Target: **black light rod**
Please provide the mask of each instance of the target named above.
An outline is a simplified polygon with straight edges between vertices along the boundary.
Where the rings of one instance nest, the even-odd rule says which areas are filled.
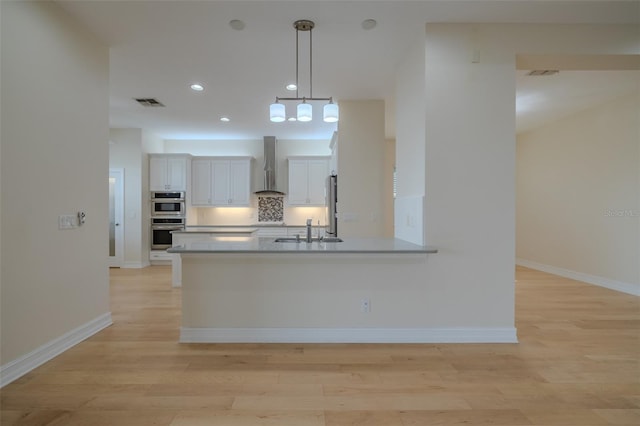
[[[279,100],[288,101],[332,101],[332,97],[326,98],[321,98],[301,97],[303,98],[295,97],[291,97],[287,98],[281,97],[276,97],[276,102],[281,101]]]

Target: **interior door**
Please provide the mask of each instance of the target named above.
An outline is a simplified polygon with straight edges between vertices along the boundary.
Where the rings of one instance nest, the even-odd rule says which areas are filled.
[[[123,253],[124,249],[124,225],[123,218],[124,190],[123,177],[124,171],[121,169],[109,169],[109,245],[108,249],[109,267],[121,267],[124,259]]]

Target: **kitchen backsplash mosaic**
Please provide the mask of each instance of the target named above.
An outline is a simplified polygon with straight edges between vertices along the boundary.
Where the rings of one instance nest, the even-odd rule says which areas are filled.
[[[279,196],[258,196],[258,222],[284,222],[284,210],[283,197]]]

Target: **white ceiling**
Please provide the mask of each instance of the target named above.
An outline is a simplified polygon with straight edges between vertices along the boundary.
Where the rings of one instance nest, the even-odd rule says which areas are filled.
[[[612,100],[638,90],[640,86],[640,71],[560,71],[557,75],[543,76],[527,76],[528,71],[517,71],[516,120],[518,133],[526,132],[549,122],[568,116],[577,112]]]
[[[384,99],[393,104],[395,67],[409,46],[421,39],[425,22],[638,23],[638,2],[596,1],[351,1],[310,0],[302,1],[176,1],[79,1],[59,0],[63,8],[110,46],[110,123],[112,127],[133,127],[147,129],[165,139],[258,139],[265,135],[274,135],[281,139],[329,139],[336,125],[321,122],[321,102],[315,109],[312,123],[271,123],[268,118],[268,106],[277,97],[292,96],[283,87],[295,78],[295,31],[291,25],[297,19],[311,19],[317,24],[313,32],[313,96],[343,100]],[[557,114],[567,114],[570,108],[585,108],[584,101],[597,102],[617,96],[634,82],[629,72],[616,75],[615,85],[610,78],[582,72],[562,72],[559,76],[535,79],[518,75],[518,102],[534,98],[518,114],[518,127],[529,128]],[[157,98],[167,108],[143,108],[132,99],[141,97]],[[360,27],[364,19],[376,19],[379,26],[367,32]],[[238,18],[247,25],[243,31],[232,30],[228,23]],[[593,78],[604,78],[599,90],[585,95],[582,90],[595,87]],[[205,84],[205,92],[195,93],[188,88],[193,81]],[[218,120],[224,114],[232,119],[227,124]],[[561,111],[556,99],[559,94],[564,103]],[[307,45],[302,37],[301,50]],[[299,95],[308,95],[304,87]],[[287,103],[288,112],[294,109]]]

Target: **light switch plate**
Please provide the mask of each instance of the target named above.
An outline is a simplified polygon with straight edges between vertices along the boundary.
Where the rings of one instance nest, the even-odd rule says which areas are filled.
[[[75,215],[60,215],[58,220],[59,230],[72,229],[77,227],[77,216]]]

